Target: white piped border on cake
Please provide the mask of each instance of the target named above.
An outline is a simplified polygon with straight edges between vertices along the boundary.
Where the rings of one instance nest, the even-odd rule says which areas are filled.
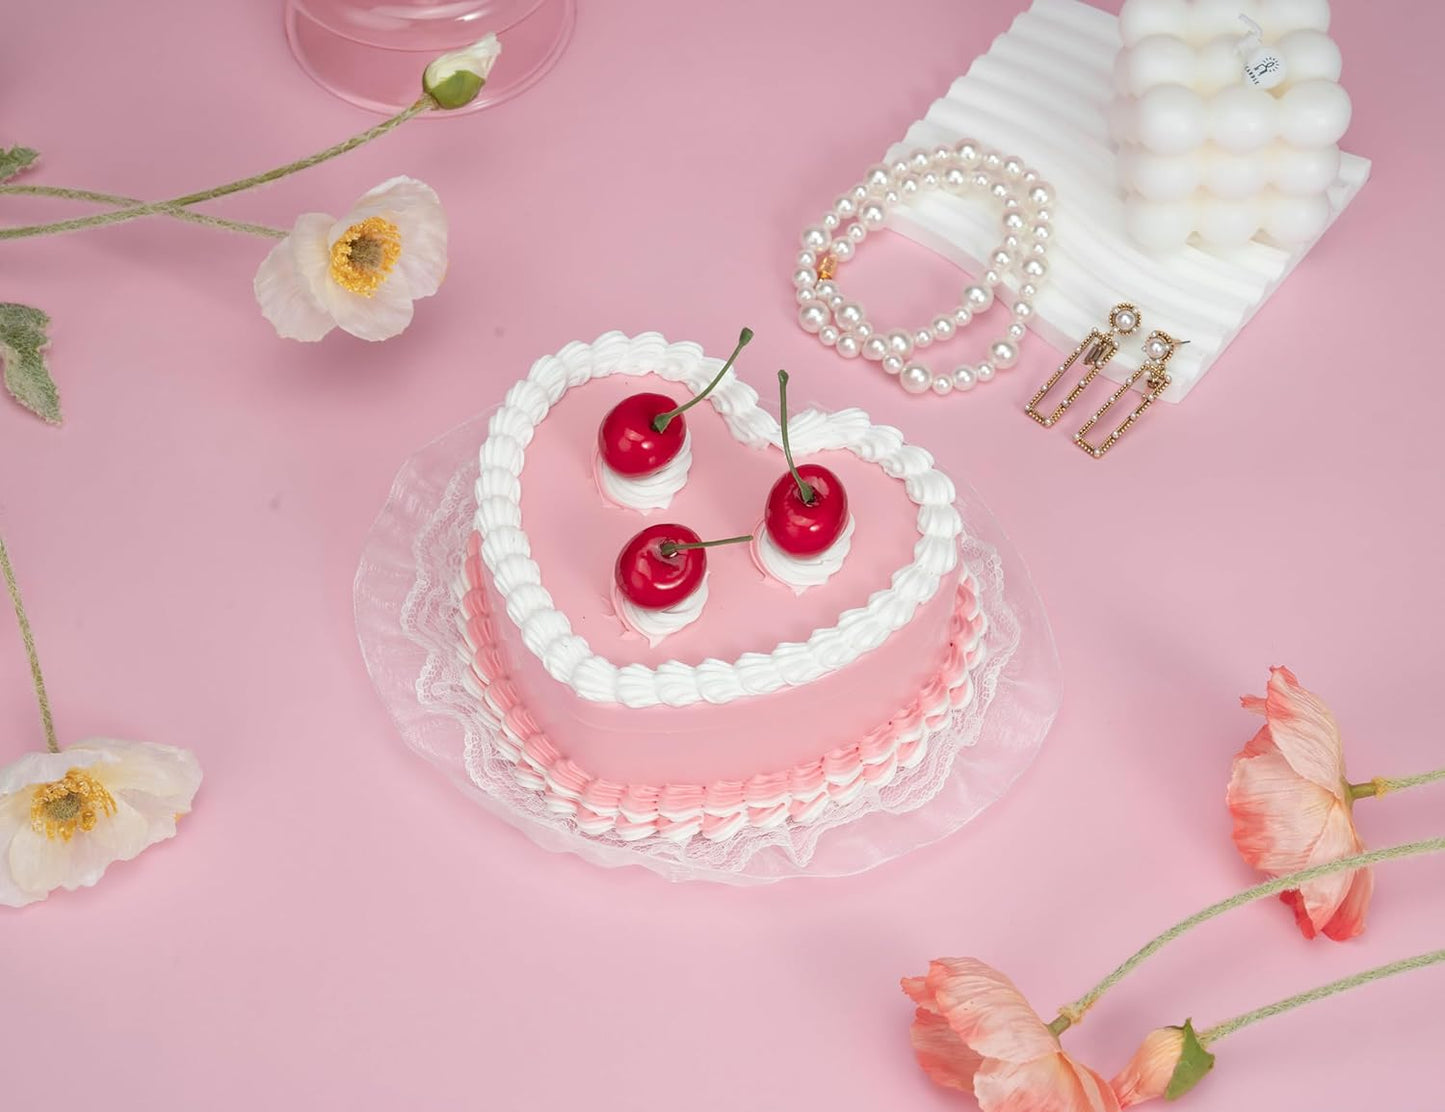
[[[924,449],[906,443],[897,428],[874,425],[863,410],[849,409],[831,413],[808,410],[789,417],[790,444],[797,457],[827,450],[848,450],[902,482],[907,496],[919,507],[914,560],[894,573],[889,586],[873,593],[863,607],[841,613],[837,625],[815,631],[804,643],[782,643],[767,653],[746,653],[731,663],[709,659],[696,667],[672,660],[654,668],[635,663],[621,667],[593,652],[545,590],[521,520],[520,483],[527,448],[539,423],[570,388],[614,374],[655,375],[700,391],[723,365],[692,343],[669,343],[656,332],[632,338],[610,331],[591,344],[575,342],[533,364],[526,378],[514,384],[490,420],[480,457],[475,524],[482,541],[481,554],[509,617],[549,674],[587,701],[638,708],[659,705],[679,707],[704,702],[716,704],[810,683],[857,660],[904,626],[938,590],[943,576],[957,566],[962,522],[953,506],[955,487]],[[730,375],[706,399],[739,442],[749,446],[782,448],[778,420],[759,407],[757,392]]]

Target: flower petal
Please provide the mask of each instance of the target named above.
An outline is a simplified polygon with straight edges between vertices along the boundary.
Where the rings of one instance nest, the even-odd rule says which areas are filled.
[[[982,962],[969,958],[951,958],[932,961],[926,981],[937,1007],[964,1043],[983,1057],[1022,1063],[1059,1052],[1058,1040],[1029,1005],[1010,980]]]
[[[447,218],[436,193],[429,185],[409,177],[401,176],[386,181],[360,198],[352,210],[332,233],[332,243],[350,225],[372,216],[386,219],[397,225],[401,238],[401,252],[394,271],[385,284],[390,285],[399,278],[403,280],[407,292],[412,299],[434,295],[446,274],[448,230]]]
[[[12,877],[20,888],[31,893],[47,893],[59,887],[70,889],[94,885],[113,861],[132,859],[153,842],[150,826],[140,812],[118,800],[114,813],[101,819],[91,831],[79,831],[68,842],[58,838],[50,839],[28,827],[17,834],[9,848],[9,864]]]
[[[1057,1051],[1028,1062],[986,1061],[975,1076],[974,1090],[981,1112],[1120,1112],[1120,1103],[1114,1092],[1099,1075],[1073,1061],[1067,1054]]]
[[[1349,819],[1347,808],[1332,794],[1297,775],[1281,754],[1269,754],[1255,757],[1236,758],[1227,792],[1227,802],[1233,821],[1233,839],[1245,862],[1265,872],[1278,876],[1307,866],[1324,830],[1340,813]]]
[[[1374,886],[1372,869],[1360,869],[1353,873],[1350,887],[1338,909],[1323,927],[1323,934],[1335,941],[1346,941],[1363,933],[1365,928],[1366,914]]]
[[[144,811],[146,802],[154,804],[171,814],[188,812],[202,779],[199,763],[194,754],[184,749],[151,743],[101,739],[91,739],[71,747],[68,752],[92,750],[107,753],[113,758],[98,775],[108,789],[118,796],[123,796]]]
[[[1111,1082],[1121,1107],[1126,1108],[1138,1103],[1163,1097],[1178,1066],[1183,1052],[1184,1034],[1179,1027],[1167,1027],[1154,1030],[1147,1036],[1129,1063]]]
[[[1272,668],[1266,700],[1266,716],[1273,743],[1299,775],[1330,791],[1342,800],[1346,798],[1343,744],[1335,719],[1327,706],[1317,697],[1299,685],[1298,680],[1286,667]]]
[[[918,1007],[910,1034],[915,1056],[920,1066],[933,1082],[941,1086],[972,1093],[974,1077],[983,1060],[981,1056],[969,1049],[952,1029],[944,1016],[926,1007]]]
[[[329,228],[329,218],[321,214],[304,214],[297,221],[291,236],[277,244],[268,254],[257,271],[253,284],[253,290],[263,315],[273,326],[281,338],[310,342],[318,341],[335,326],[315,294],[313,284],[299,266],[298,242],[304,249],[313,246],[315,237],[308,226],[319,218]]]
[[[0,800],[29,787],[62,779],[71,768],[85,768],[107,759],[106,754],[93,752],[77,752],[72,749],[65,749],[59,753],[39,752],[27,753],[16,761],[0,769]]]
[[[325,304],[337,323],[344,331],[363,340],[374,341],[386,340],[404,331],[411,321],[413,314],[412,300],[401,287],[389,281],[382,284],[371,297],[354,294],[333,283],[328,284],[324,297]]]
[[[1324,929],[1341,909],[1353,888],[1357,870],[1328,875],[1302,884],[1293,897],[1283,896],[1295,911],[1297,921],[1307,938]],[[1363,846],[1347,812],[1342,807],[1334,812],[1316,842],[1308,858],[1300,867],[1309,868],[1362,852]],[[1364,908],[1363,904],[1347,915],[1362,931]],[[1367,904],[1371,888],[1368,883],[1359,895]],[[1343,921],[1339,930],[1348,929]]]
[[[20,907],[43,898],[45,894],[28,892],[20,887],[13,878],[9,864],[9,847],[20,830],[29,830],[29,799],[19,794],[13,794],[8,796],[0,796],[0,906]]]

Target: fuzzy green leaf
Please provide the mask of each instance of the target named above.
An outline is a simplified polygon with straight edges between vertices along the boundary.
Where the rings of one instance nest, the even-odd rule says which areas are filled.
[[[1194,1088],[1215,1065],[1215,1056],[1204,1047],[1193,1028],[1191,1020],[1187,1020],[1181,1028],[1184,1038],[1181,1056],[1165,1092],[1165,1099],[1173,1102]]]
[[[13,303],[0,303],[0,360],[4,366],[4,384],[19,403],[49,423],[59,425],[62,419],[58,393],[42,353],[49,343],[47,331],[51,319],[40,309]]]
[[[25,170],[39,157],[39,152],[33,149],[20,146],[16,146],[8,149],[0,148],[0,182],[4,182]]]

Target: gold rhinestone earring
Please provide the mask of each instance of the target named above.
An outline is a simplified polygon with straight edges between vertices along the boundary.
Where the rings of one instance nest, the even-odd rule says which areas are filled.
[[[1180,346],[1191,341],[1179,341],[1163,331],[1156,330],[1149,335],[1144,346],[1146,362],[1116,388],[1109,398],[1074,435],[1074,443],[1097,459],[1102,458],[1157,400],[1173,381],[1167,371],[1167,364]],[[1087,434],[1140,379],[1144,379],[1144,396],[1132,412],[1102,442],[1092,443],[1087,440]]]
[[[1025,408],[1027,414],[1043,427],[1052,427],[1087,388],[1105,365],[1118,353],[1117,337],[1132,334],[1141,324],[1140,312],[1130,303],[1120,303],[1110,312],[1108,332],[1093,329],[1067,359],[1042,386]],[[1081,357],[1088,370],[1064,399],[1049,413],[1043,413],[1038,407],[1070,369]]]

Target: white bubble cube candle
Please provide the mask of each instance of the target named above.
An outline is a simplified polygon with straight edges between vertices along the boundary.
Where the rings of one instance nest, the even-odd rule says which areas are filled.
[[[1108,123],[1118,150],[1118,177],[1126,195],[1125,222],[1131,238],[1147,251],[1176,251],[1192,239],[1208,247],[1236,247],[1260,235],[1286,247],[1315,240],[1329,224],[1332,214],[1328,193],[1340,177],[1340,140],[1350,123],[1351,101],[1340,83],[1342,53],[1329,35],[1329,0],[1125,0],[1118,19],[1123,45],[1114,65],[1115,99]]]

